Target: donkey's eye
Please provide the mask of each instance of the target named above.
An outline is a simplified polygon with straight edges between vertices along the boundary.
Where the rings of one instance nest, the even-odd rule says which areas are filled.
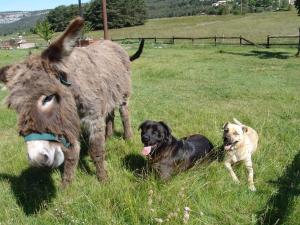
[[[52,101],[55,96],[54,94],[47,96],[43,99],[42,104],[44,105],[49,102]]]

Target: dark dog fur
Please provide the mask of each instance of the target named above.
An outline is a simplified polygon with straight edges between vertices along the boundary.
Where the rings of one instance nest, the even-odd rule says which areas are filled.
[[[141,140],[145,146],[143,151],[143,155],[147,156],[149,160],[151,166],[160,176],[163,180],[169,179],[172,175],[182,171],[184,171],[194,166],[197,161],[204,158],[213,148],[212,143],[205,137],[199,134],[197,134],[183,138],[179,140],[174,137],[171,133],[171,129],[163,122],[159,122],[147,120],[142,123],[139,127],[141,130]],[[151,145],[151,151],[147,153],[145,149],[148,149]]]

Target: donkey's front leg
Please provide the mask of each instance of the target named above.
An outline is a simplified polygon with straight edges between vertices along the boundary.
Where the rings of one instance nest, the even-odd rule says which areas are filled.
[[[80,146],[79,142],[76,141],[74,145],[70,148],[69,149],[65,149],[64,154],[65,159],[64,166],[64,171],[62,181],[62,187],[65,187],[69,185],[67,184],[70,184],[74,177],[76,168],[79,160],[80,150]]]
[[[89,153],[95,165],[96,169],[96,174],[99,181],[105,181],[107,178],[107,173],[105,167],[105,121],[101,119],[101,121],[96,121],[97,125],[95,124],[94,123],[93,129],[90,130],[90,140],[89,138],[90,146]]]

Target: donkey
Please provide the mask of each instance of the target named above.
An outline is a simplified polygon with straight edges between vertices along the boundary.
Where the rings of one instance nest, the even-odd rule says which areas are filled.
[[[3,67],[0,71],[0,79],[10,91],[6,101],[8,107],[14,109],[18,115],[18,126],[19,134],[25,138],[29,162],[32,166],[56,168],[64,162],[64,170],[62,178],[62,186],[68,185],[74,178],[75,170],[79,160],[80,145],[79,140],[81,128],[87,129],[89,136],[89,153],[95,165],[97,178],[101,181],[107,179],[107,173],[105,167],[105,141],[106,123],[112,126],[114,109],[119,107],[121,117],[124,129],[124,139],[132,138],[132,132],[128,107],[128,102],[131,92],[131,77],[130,62],[139,57],[143,49],[143,39],[138,50],[131,58],[122,47],[108,40],[97,42],[85,48],[76,48],[75,45],[85,21],[79,16],[73,20],[62,34],[39,55],[30,56],[23,62]]]

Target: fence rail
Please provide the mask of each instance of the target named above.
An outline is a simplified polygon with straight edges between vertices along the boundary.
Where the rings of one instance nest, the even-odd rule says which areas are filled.
[[[300,34],[298,35],[281,35],[283,36],[277,35],[268,35],[266,39],[266,43],[256,43],[242,36],[243,35],[237,36],[218,36],[196,37],[174,37],[176,36],[170,37],[136,37],[112,39],[114,41],[122,41],[139,40],[143,39],[147,40],[151,40],[155,43],[162,41],[167,44],[175,44],[176,39],[177,41],[181,40],[191,41],[192,45],[193,44],[197,41],[202,40],[211,40],[211,44],[214,44],[215,46],[219,44],[240,45],[254,45],[254,46],[270,48],[273,44],[274,47],[275,45],[279,46],[283,45],[290,46],[298,46],[300,38]],[[290,41],[286,42],[282,41],[283,42],[273,41],[276,40],[282,40],[285,39],[289,39],[287,40],[295,39],[295,43]],[[225,42],[229,40],[235,41],[236,42],[227,43]]]
[[[272,46],[298,46],[299,51],[300,53],[300,29],[299,31],[299,35],[268,35],[266,38],[266,43],[256,43],[241,35],[239,36],[220,36],[214,35],[216,36],[196,37],[182,37],[178,36],[178,37],[174,36],[170,37],[155,37],[157,36],[149,37],[138,37],[116,38],[112,38],[113,41],[117,41],[121,42],[139,40],[144,39],[149,41],[153,41],[155,43],[162,42],[165,44],[174,44],[178,41],[187,41],[193,44],[201,43],[208,44],[216,46],[220,44],[225,45],[250,45],[260,47],[264,47],[269,48]],[[8,41],[0,41],[0,49],[8,49],[12,48]],[[45,47],[46,45],[42,43],[41,39],[34,39],[26,42],[35,42],[37,47]]]

